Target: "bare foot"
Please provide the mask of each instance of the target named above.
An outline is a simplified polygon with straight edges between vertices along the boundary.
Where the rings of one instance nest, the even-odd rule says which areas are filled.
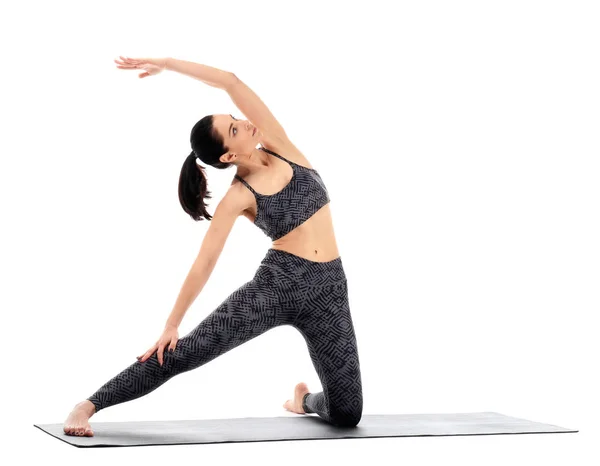
[[[306,414],[302,406],[302,400],[305,394],[309,392],[308,386],[304,383],[299,383],[295,386],[294,395],[294,400],[288,400],[284,403],[283,407],[287,410],[299,414]]]
[[[65,422],[63,429],[66,435],[83,436],[88,436],[90,437],[94,435],[88,420],[95,412],[95,406],[88,400],[79,403],[75,406]]]

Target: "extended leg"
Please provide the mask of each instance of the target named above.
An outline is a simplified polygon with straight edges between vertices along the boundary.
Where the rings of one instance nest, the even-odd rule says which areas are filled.
[[[285,314],[278,312],[277,295],[260,282],[253,280],[241,286],[228,297],[192,331],[177,341],[175,352],[164,351],[163,367],[159,365],[156,353],[144,362],[135,362],[109,381],[88,398],[94,405],[97,412],[101,409],[138,398],[151,392],[174,376],[199,367],[243,343],[248,341],[277,326],[287,323]]]

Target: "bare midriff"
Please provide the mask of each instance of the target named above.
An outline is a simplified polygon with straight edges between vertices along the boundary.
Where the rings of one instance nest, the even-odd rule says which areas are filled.
[[[282,250],[309,260],[319,262],[327,262],[340,257],[334,233],[330,204],[327,203],[300,225],[282,237],[273,241],[272,248]],[[293,162],[310,169],[308,162],[302,153],[291,143],[281,145],[272,140],[264,139],[261,144],[266,148],[282,155]],[[254,201],[254,206],[245,210],[243,213],[253,224],[256,213],[256,205],[252,196],[247,193],[248,199]],[[268,186],[263,189],[259,186],[258,192],[270,193],[280,191],[283,187]],[[286,172],[291,170],[286,162],[279,160],[274,162],[285,168]]]
[[[336,259],[339,255],[338,249],[333,229],[333,224],[329,202],[321,208],[307,220],[293,230],[277,240],[273,241],[272,245],[273,249],[279,249],[299,256],[309,260],[320,262],[325,262]]]

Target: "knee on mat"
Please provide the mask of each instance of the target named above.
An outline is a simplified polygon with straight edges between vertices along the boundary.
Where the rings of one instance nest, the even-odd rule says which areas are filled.
[[[362,411],[354,411],[356,412],[341,414],[333,415],[331,420],[333,424],[339,427],[354,427],[360,422],[362,415]]]

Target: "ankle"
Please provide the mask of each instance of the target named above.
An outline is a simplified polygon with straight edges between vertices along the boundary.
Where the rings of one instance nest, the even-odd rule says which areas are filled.
[[[311,412],[307,406],[306,403],[307,398],[310,394],[310,392],[309,392],[305,394],[304,394],[301,401],[302,408],[306,414]]]
[[[92,402],[88,400],[84,400],[76,405],[77,410],[78,409],[82,409],[90,418],[93,414],[95,414],[96,409],[95,406]]]

